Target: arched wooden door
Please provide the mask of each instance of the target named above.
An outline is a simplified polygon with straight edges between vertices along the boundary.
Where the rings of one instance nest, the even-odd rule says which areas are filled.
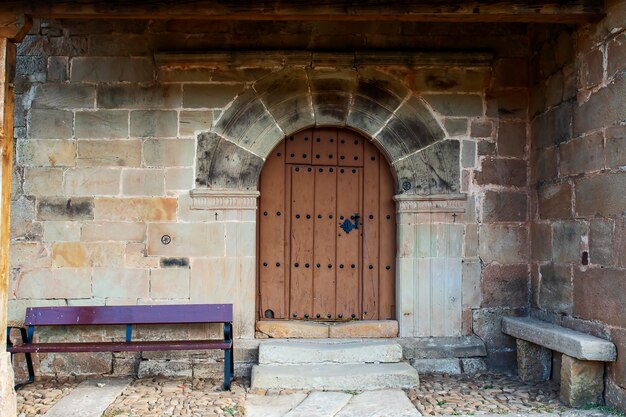
[[[393,200],[394,183],[387,161],[370,141],[347,129],[321,128],[302,131],[289,137],[270,153],[262,171],[260,180],[259,225],[259,319],[308,319],[312,320],[395,319],[395,206]]]

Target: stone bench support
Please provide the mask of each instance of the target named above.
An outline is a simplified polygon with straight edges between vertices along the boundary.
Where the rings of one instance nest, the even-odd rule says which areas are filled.
[[[563,352],[561,364],[561,400],[567,405],[578,407],[588,404],[601,402],[603,397],[604,379],[604,362],[611,362],[616,360],[616,349],[614,344],[606,340],[549,323],[531,318],[505,317],[502,321],[502,332],[516,338],[518,369],[520,378],[523,382],[530,383],[548,380],[551,373],[552,351]]]

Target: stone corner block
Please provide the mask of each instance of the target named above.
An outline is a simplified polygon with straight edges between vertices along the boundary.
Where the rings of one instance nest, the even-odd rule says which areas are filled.
[[[603,402],[604,380],[604,363],[596,361],[585,361],[579,360],[564,354],[561,363],[561,388],[560,399],[566,404],[573,407],[581,407],[590,404],[598,404]]]

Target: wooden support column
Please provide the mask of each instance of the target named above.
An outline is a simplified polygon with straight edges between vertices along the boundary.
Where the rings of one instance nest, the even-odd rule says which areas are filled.
[[[1,174],[0,237],[0,328],[1,332],[0,341],[0,416],[14,416],[16,411],[16,399],[13,387],[13,374],[9,354],[3,350],[6,343],[6,333],[8,300],[9,274],[9,262],[8,258],[10,235],[10,220],[11,192],[13,161],[13,124],[14,100],[13,81],[15,74],[16,46],[9,38],[0,38],[0,149],[2,164]]]

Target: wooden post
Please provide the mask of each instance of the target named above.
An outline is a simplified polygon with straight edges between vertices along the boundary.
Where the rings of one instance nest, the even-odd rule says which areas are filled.
[[[13,154],[14,145],[13,139],[14,95],[13,83],[15,76],[16,48],[15,44],[7,38],[0,38],[0,152],[2,163],[1,175],[0,236],[0,328],[1,332],[0,343],[0,416],[14,416],[16,411],[16,399],[13,387],[13,375],[9,355],[3,350],[6,343],[6,334],[8,298],[9,276],[9,263],[8,258],[10,235],[10,219]]]

